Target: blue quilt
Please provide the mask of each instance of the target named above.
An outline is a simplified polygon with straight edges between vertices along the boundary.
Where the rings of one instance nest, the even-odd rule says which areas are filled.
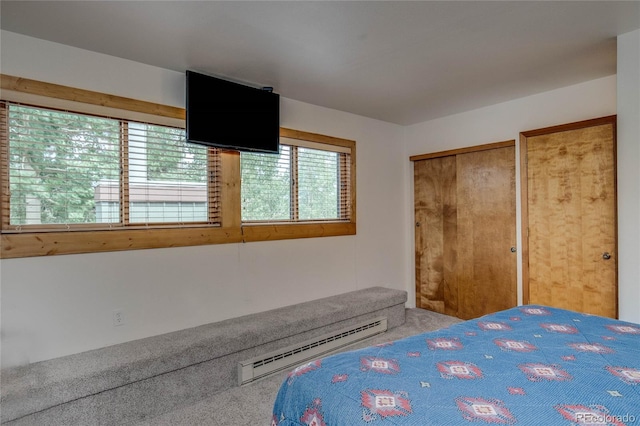
[[[519,424],[528,425],[640,425],[640,325],[548,307],[528,305],[511,309],[454,325],[444,329],[354,351],[338,354],[310,362],[291,371],[281,387],[274,405],[272,425],[284,426],[297,425],[323,426],[354,425],[420,425]]]

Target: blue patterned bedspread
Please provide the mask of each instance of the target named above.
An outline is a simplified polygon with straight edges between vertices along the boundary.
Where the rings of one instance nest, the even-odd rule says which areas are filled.
[[[527,305],[457,324],[444,329],[354,351],[334,355],[308,363],[293,370],[282,385],[274,405],[272,425],[284,426],[293,425],[425,425],[514,424],[537,425],[640,425],[640,325],[548,307]]]

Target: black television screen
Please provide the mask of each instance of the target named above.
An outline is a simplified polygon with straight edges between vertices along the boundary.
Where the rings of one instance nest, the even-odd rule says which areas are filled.
[[[208,146],[247,151],[279,153],[279,95],[270,91],[244,85],[191,71],[186,71],[186,135],[189,142]]]

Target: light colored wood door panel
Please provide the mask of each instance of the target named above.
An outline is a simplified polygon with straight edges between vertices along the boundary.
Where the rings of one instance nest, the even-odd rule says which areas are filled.
[[[516,245],[515,147],[504,148],[459,155],[457,157],[457,190],[458,232],[457,245],[459,304],[458,317],[465,319],[475,318],[488,313],[498,311],[516,306],[517,302],[516,275],[516,254],[509,250]]]
[[[615,170],[615,123],[610,120],[596,125],[592,122],[585,122],[585,127],[573,126],[567,129],[559,128],[526,137],[523,146],[527,156],[526,163],[527,195],[526,202],[528,230],[527,284],[525,298],[530,302],[615,318],[617,314],[616,215]]]

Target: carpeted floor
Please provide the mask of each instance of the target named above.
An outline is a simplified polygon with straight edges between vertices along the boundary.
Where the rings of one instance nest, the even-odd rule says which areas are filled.
[[[196,404],[185,406],[165,414],[137,423],[138,426],[200,425],[217,426],[248,426],[263,425],[268,426],[270,423],[272,406],[277,392],[288,372],[282,372],[243,387],[238,387],[215,395]],[[347,348],[354,349],[399,339],[409,336],[446,327],[462,320],[455,318],[420,309],[406,309],[406,323],[387,332]]]

